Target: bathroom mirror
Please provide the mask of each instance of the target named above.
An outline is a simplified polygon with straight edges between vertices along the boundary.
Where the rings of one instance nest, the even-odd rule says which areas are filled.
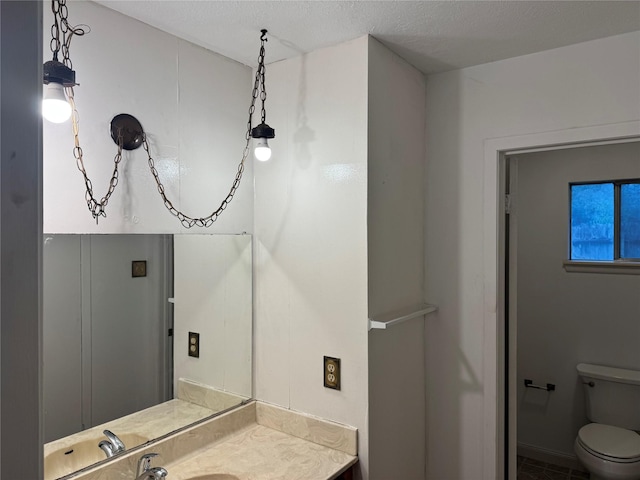
[[[106,459],[112,446],[99,443],[108,440],[103,431],[109,429],[130,449],[239,404],[251,396],[252,274],[251,236],[245,235],[55,235],[44,235],[43,258],[43,319],[45,480],[62,477]]]

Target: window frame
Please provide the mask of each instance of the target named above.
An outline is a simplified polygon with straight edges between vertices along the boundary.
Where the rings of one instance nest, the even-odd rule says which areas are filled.
[[[640,274],[640,258],[630,257],[628,258],[620,256],[621,248],[621,195],[622,185],[633,184],[640,185],[640,178],[627,178],[629,179],[606,180],[569,182],[569,219],[568,223],[569,229],[568,242],[569,259],[564,262],[564,266],[567,271],[582,271],[585,269],[577,269],[574,267],[588,267],[586,271],[605,273],[619,273],[617,270],[613,271],[609,271],[611,266],[625,267],[626,273]],[[573,260],[572,258],[572,204],[573,187],[583,185],[600,185],[602,184],[613,184],[614,217],[613,234],[614,232],[613,245],[614,251],[612,260]]]

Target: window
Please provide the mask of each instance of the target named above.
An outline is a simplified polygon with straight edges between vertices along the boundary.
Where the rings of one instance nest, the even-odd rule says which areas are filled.
[[[625,260],[640,261],[640,180],[624,180],[610,182],[579,184],[570,184],[571,225],[570,230],[570,259],[582,261],[610,261]]]
[[[640,183],[627,183],[620,186],[620,258],[627,258],[640,259]]]

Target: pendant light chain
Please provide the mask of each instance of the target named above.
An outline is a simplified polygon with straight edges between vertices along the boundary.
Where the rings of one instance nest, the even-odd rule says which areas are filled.
[[[89,210],[97,223],[100,217],[106,217],[105,209],[119,181],[119,168],[122,158],[122,148],[132,149],[128,140],[123,139],[131,132],[123,132],[129,127],[113,126],[112,120],[112,136],[119,147],[114,158],[114,166],[106,194],[99,201],[94,197],[93,186],[85,168],[83,153],[79,138],[79,117],[74,98],[75,72],[72,71],[72,63],[69,56],[69,47],[73,35],[83,36],[91,30],[85,25],[71,27],[67,19],[68,13],[67,0],[52,0],[51,4],[54,20],[51,30],[50,48],[53,54],[53,61],[45,64],[45,83],[56,82],[63,84],[71,109],[72,124],[74,139],[73,153],[77,167],[83,177],[85,185],[85,199]],[[265,54],[266,30],[262,30],[261,42],[247,125],[246,140],[240,163],[230,190],[217,209],[205,217],[195,218],[187,215],[175,208],[167,196],[151,154],[146,134],[139,124],[142,143],[148,157],[148,164],[164,204],[171,214],[177,217],[186,229],[194,226],[209,227],[214,223],[232,200],[240,184],[244,170],[245,162],[249,155],[252,136],[252,120],[256,101],[259,97],[262,103],[261,113],[262,123],[265,123],[266,116],[265,103],[266,99],[264,58]],[[55,65],[67,67],[68,71],[61,74]],[[58,61],[60,51],[62,51],[63,63]],[[56,64],[48,70],[46,69],[49,64]]]
[[[75,79],[75,75],[72,71],[72,64],[69,51],[71,41],[74,35],[82,36],[89,32],[90,28],[85,25],[71,26],[68,21],[68,9],[65,0],[52,0],[51,4],[54,20],[51,29],[51,35],[50,48],[53,54],[53,61],[58,62],[59,51],[62,51],[63,64],[73,75],[73,81],[64,87],[71,108],[72,124],[75,145],[73,151],[74,156],[78,170],[82,173],[86,189],[85,198],[89,210],[97,223],[100,216],[106,217],[105,208],[118,182],[118,169],[122,156],[122,138],[119,134],[118,151],[114,159],[114,168],[106,195],[99,201],[94,198],[92,183],[88,176],[84,165],[83,154],[79,138],[79,116],[75,103],[73,86]]]
[[[84,166],[83,153],[79,140],[79,129],[78,114],[75,103],[73,87],[66,87],[66,91],[72,110],[72,123],[75,146],[73,152],[78,170],[82,173],[86,187],[85,198],[89,210],[97,223],[100,216],[106,217],[105,208],[118,183],[119,175],[118,169],[122,158],[122,149],[123,141],[121,133],[118,136],[118,151],[114,158],[114,169],[108,187],[107,193],[98,202],[94,197],[92,183],[88,176]]]
[[[90,31],[89,27],[85,25],[80,25],[73,27],[68,24],[68,9],[66,3],[67,0],[52,0],[51,7],[54,18],[54,22],[51,27],[51,32],[52,38],[50,42],[50,48],[53,54],[53,60],[58,61],[58,54],[62,49],[63,64],[70,69],[72,69],[72,62],[69,55],[69,51],[70,45],[73,35],[83,36]],[[59,39],[62,31],[62,41]]]
[[[53,60],[58,61],[58,53],[61,47],[60,38],[60,29],[58,19],[59,16],[62,16],[60,12],[61,6],[59,1],[54,0],[51,4],[51,8],[53,13],[54,18],[54,22],[51,27],[51,35],[50,48],[53,54]]]
[[[265,37],[266,31],[263,30],[261,38],[261,47],[259,53],[257,75],[255,76],[260,76],[261,89],[260,93],[261,105],[261,123],[266,123],[266,113],[265,104],[267,96],[265,84],[265,68],[264,64],[265,50],[265,43],[267,40]]]
[[[167,210],[179,220],[185,228],[190,228],[194,226],[204,227],[208,227],[212,225],[226,208],[233,198],[242,178],[245,162],[250,152],[250,148],[252,124],[252,118],[255,111],[255,106],[256,100],[260,97],[262,104],[262,119],[264,123],[266,114],[264,104],[266,97],[266,92],[264,86],[264,75],[265,69],[264,64],[265,50],[264,45],[267,39],[262,34],[261,39],[261,46],[258,59],[258,66],[256,73],[249,112],[249,116],[247,124],[247,131],[245,137],[246,141],[241,160],[233,183],[229,192],[218,208],[206,217],[195,218],[187,215],[175,208],[173,204],[166,195],[166,190],[159,177],[154,160],[151,155],[149,146],[146,135],[143,132],[143,147],[147,153],[149,167],[157,185],[158,191]]]

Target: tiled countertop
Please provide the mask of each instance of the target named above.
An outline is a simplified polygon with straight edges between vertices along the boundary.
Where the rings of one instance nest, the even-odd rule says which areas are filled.
[[[264,426],[255,424],[240,431],[209,447],[204,447],[183,460],[165,466],[169,473],[168,480],[187,480],[214,473],[232,475],[236,476],[239,480],[274,480],[278,479],[297,480],[320,480],[333,479],[356,462],[357,458],[352,455],[304,440]]]
[[[44,480],[53,480],[94,464],[105,460],[105,454],[98,447],[99,442],[106,439],[103,430],[109,429],[121,438],[128,450],[192,424],[219,412],[240,404],[247,398],[225,392],[185,379],[178,379],[178,398],[159,404],[129,415],[48,443],[44,447]]]
[[[65,452],[73,451],[73,447],[84,442],[91,442],[94,446],[95,459],[87,463],[81,462],[85,466],[104,460],[105,456],[103,452],[97,448],[99,442],[106,439],[103,430],[110,429],[122,438],[127,448],[133,448],[147,441],[161,436],[187,425],[212,415],[214,411],[196,404],[178,399],[174,399],[147,409],[89,429],[61,439],[47,443],[44,447],[45,467],[45,480],[52,480],[71,473],[78,469],[77,462],[72,458],[74,454],[65,456]]]
[[[329,480],[336,478],[344,471],[357,462],[357,429],[258,402],[252,402],[140,449],[125,454],[119,459],[75,476],[73,480],[132,480],[139,457],[148,453],[160,454],[153,461],[153,466],[162,466],[170,472],[166,480],[190,480],[204,477],[234,480]]]

